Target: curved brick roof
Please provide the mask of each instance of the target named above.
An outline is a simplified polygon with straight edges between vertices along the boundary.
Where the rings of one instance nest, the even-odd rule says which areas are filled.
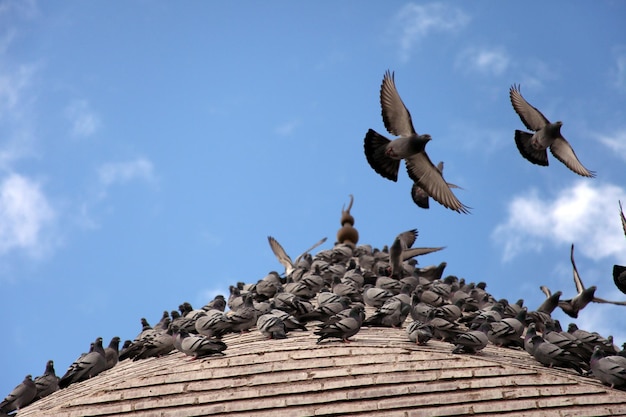
[[[490,415],[541,416],[552,415],[582,415],[607,416],[626,415],[626,393],[601,385],[597,380],[580,376],[570,371],[543,367],[524,351],[489,346],[477,355],[451,354],[452,344],[432,340],[423,347],[409,342],[404,329],[380,328],[363,328],[348,344],[333,340],[316,346],[316,336],[312,332],[294,331],[284,340],[266,340],[257,330],[241,335],[227,335],[223,340],[229,345],[224,356],[193,360],[176,351],[165,357],[132,362],[128,360],[90,380],[74,384],[23,409],[18,417],[45,416],[184,416],[200,415],[239,416],[365,415],[369,416]]]

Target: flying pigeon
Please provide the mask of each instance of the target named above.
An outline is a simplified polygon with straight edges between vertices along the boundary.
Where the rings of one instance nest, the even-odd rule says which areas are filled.
[[[626,294],[626,266],[619,265],[615,264],[613,268],[613,276],[614,282],[618,289],[622,292]],[[621,201],[618,201],[620,209],[620,217],[623,230],[626,237],[626,218],[624,214],[622,206]]]
[[[411,189],[411,195],[412,199],[417,206],[424,209],[429,209],[429,195],[419,184],[414,182]],[[443,170],[444,164],[441,160],[436,167],[443,177]],[[461,188],[454,184],[448,183],[446,184],[451,188]]]
[[[577,318],[579,311],[583,309],[588,304],[591,302],[612,304],[617,305],[626,305],[626,302],[618,302],[610,301],[595,297],[596,286],[587,287],[586,289],[583,283],[578,272],[574,259],[574,244],[572,244],[570,257],[573,269],[573,275],[574,281],[577,291],[577,295],[571,299],[565,300],[560,300],[557,305],[568,315],[573,318]]]
[[[383,122],[388,132],[400,138],[390,140],[372,129],[368,130],[364,140],[364,152],[369,165],[379,174],[385,178],[397,182],[400,162],[404,158],[409,177],[430,196],[445,207],[460,213],[469,213],[469,208],[461,203],[452,192],[449,186],[438,169],[432,163],[425,150],[426,144],[431,140],[431,136],[427,134],[420,135],[415,132],[410,114],[400,97],[395,86],[394,74],[387,71],[384,76],[380,92],[380,98]]]
[[[35,399],[39,399],[43,398],[59,389],[59,379],[55,372],[53,360],[49,360],[46,365],[45,373],[35,378],[34,382],[36,386],[37,392]]]
[[[513,85],[509,92],[511,102],[514,109],[526,127],[536,133],[533,134],[515,129],[515,141],[518,149],[522,156],[534,164],[545,166],[549,165],[546,148],[550,148],[551,153],[571,170],[579,175],[587,177],[595,177],[595,172],[587,170],[580,162],[570,144],[561,134],[560,130],[562,125],[561,121],[551,123],[541,112],[526,101],[521,94],[519,86]]]
[[[394,277],[401,278],[404,271],[402,264],[404,261],[416,256],[434,252],[444,249],[444,247],[432,248],[411,248],[418,235],[417,229],[412,229],[397,235],[389,250],[389,257],[391,269],[391,276]]]
[[[284,249],[276,239],[271,236],[268,236],[268,241],[271,248],[278,260],[285,268],[285,276],[290,276],[295,270],[298,263],[300,259],[311,251],[325,242],[328,239],[325,237],[316,243],[304,252],[293,262],[287,254]]]
[[[93,377],[97,375],[105,369],[106,365],[105,353],[102,344],[102,338],[98,337],[95,341],[93,351],[90,352],[78,358],[74,363],[70,365],[64,376],[60,378],[59,385],[60,388],[65,388],[73,383],[82,381]]]
[[[19,410],[32,402],[37,393],[37,389],[31,375],[27,375],[21,383],[14,388],[0,404],[0,412],[10,413],[15,410]]]

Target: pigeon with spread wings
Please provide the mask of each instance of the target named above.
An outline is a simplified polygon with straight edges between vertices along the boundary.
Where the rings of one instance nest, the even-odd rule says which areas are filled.
[[[572,171],[582,176],[589,177],[595,177],[595,172],[589,170],[582,165],[568,141],[563,137],[560,130],[562,125],[561,121],[551,123],[539,110],[528,103],[521,94],[519,86],[513,85],[509,92],[510,100],[514,109],[526,127],[534,132],[534,134],[515,129],[515,141],[519,151],[523,157],[534,164],[545,166],[549,165],[547,153],[548,147],[554,156]]]
[[[431,136],[427,134],[417,134],[413,126],[411,115],[398,94],[395,84],[393,73],[387,71],[384,76],[380,92],[380,100],[384,125],[389,133],[400,137],[391,140],[371,129],[367,133],[364,140],[364,151],[369,165],[380,175],[395,182],[397,181],[400,161],[404,159],[409,177],[430,196],[445,207],[460,213],[469,213],[469,208],[460,202],[453,193],[440,172],[431,161],[425,150],[426,144],[431,140]]]
[[[311,247],[304,252],[293,262],[280,243],[276,239],[271,236],[268,236],[268,241],[271,248],[278,260],[285,268],[285,276],[289,277],[296,268],[300,259],[309,252],[324,243],[328,239],[325,237],[316,243]]]
[[[626,266],[615,264],[613,268],[613,276],[614,282],[617,288],[622,292],[626,294]],[[620,217],[623,230],[626,237],[626,218],[624,214],[622,206],[621,201],[618,201],[620,209]]]

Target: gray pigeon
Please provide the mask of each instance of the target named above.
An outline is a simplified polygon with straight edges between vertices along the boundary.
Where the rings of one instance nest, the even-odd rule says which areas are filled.
[[[532,355],[537,361],[546,366],[551,367],[555,366],[557,367],[568,368],[576,370],[579,374],[583,374],[582,366],[584,365],[579,358],[551,343],[544,340],[542,336],[536,335],[532,337],[533,352]]]
[[[380,175],[395,182],[397,181],[400,161],[404,159],[409,177],[430,196],[445,207],[460,213],[469,213],[469,208],[461,203],[452,192],[449,186],[438,169],[432,163],[425,150],[426,144],[431,140],[431,136],[427,134],[420,135],[415,132],[410,114],[400,97],[396,88],[393,73],[387,71],[384,76],[380,92],[380,100],[384,125],[389,133],[400,137],[394,140],[390,140],[372,129],[368,130],[364,140],[364,152],[369,165]]]
[[[453,342],[456,346],[451,353],[468,353],[473,354],[478,352],[486,347],[489,341],[487,335],[487,334],[490,329],[490,323],[482,323],[477,330],[471,330],[459,334]]]
[[[229,326],[229,330],[232,332],[244,332],[249,330],[256,325],[258,315],[258,311],[254,307],[252,294],[246,294],[244,297],[244,304],[236,310],[232,310],[226,313],[226,321]]]
[[[420,321],[413,321],[406,329],[407,334],[410,341],[417,343],[418,345],[422,345],[426,344],[429,340],[433,338],[433,329],[431,325],[424,323]]]
[[[65,388],[71,384],[91,378],[97,375],[105,369],[106,365],[105,353],[102,344],[102,338],[98,337],[95,342],[93,351],[81,356],[72,364],[70,366],[64,376],[60,378],[59,385],[60,388]]]
[[[614,388],[618,387],[621,388],[626,386],[626,365],[623,360],[624,358],[620,356],[606,356],[600,347],[596,346],[591,357],[590,364],[591,370],[594,376],[598,378],[601,382]]]
[[[45,373],[35,378],[34,382],[37,389],[37,393],[35,399],[39,399],[43,398],[59,389],[59,379],[55,372],[53,360],[49,360],[46,365]]]
[[[619,265],[615,264],[613,268],[613,276],[614,282],[617,288],[622,292],[626,294],[626,266]],[[622,226],[625,235],[626,237],[626,218],[624,214],[622,206],[621,201],[618,201],[620,209],[620,218]]]
[[[285,276],[288,277],[294,272],[299,261],[303,257],[311,251],[325,242],[328,239],[325,237],[323,238],[308,249],[299,256],[294,263],[284,249],[276,239],[271,236],[268,236],[268,241],[273,252],[278,260],[285,268]]]
[[[533,134],[515,129],[515,141],[519,151],[523,157],[534,164],[545,166],[549,165],[546,148],[550,148],[552,155],[574,172],[584,177],[595,177],[595,172],[587,170],[580,162],[568,141],[560,133],[562,122],[551,123],[540,111],[528,103],[523,97],[520,92],[519,86],[513,85],[509,92],[511,102],[514,109],[526,127],[536,133]]]
[[[175,349],[174,344],[174,338],[172,326],[170,325],[167,330],[160,332],[143,344],[141,350],[133,357],[133,361],[144,359],[151,357],[159,357],[167,354]]]
[[[106,364],[105,370],[111,369],[113,367],[117,364],[119,355],[119,348],[120,338],[116,336],[111,339],[110,343],[107,348],[104,349],[105,354]]]
[[[176,338],[178,341],[178,347],[175,342],[176,349],[180,351],[193,359],[201,358],[223,352],[227,347],[224,342],[218,340],[210,339],[200,335],[190,334],[184,329],[179,328],[176,334]]]
[[[344,342],[350,342],[349,338],[358,333],[363,322],[363,307],[352,307],[349,311],[349,316],[336,320],[331,317],[328,322],[323,325],[320,329],[313,333],[318,336],[317,345],[324,340],[330,338],[336,338],[340,339]]]
[[[588,288],[585,287],[579,274],[574,259],[574,243],[571,247],[570,257],[573,269],[573,278],[577,291],[577,295],[571,299],[565,300],[560,300],[557,305],[568,315],[573,318],[577,318],[580,311],[591,302],[612,304],[617,305],[626,305],[626,302],[618,302],[610,301],[596,297],[595,296],[596,286],[592,286]]]
[[[0,404],[0,412],[10,413],[15,410],[19,410],[32,402],[37,393],[37,389],[31,375],[27,375],[21,383],[14,388]]]
[[[427,192],[421,187],[417,183],[413,183],[411,190],[411,196],[415,204],[419,207],[425,209],[429,209],[429,196]],[[444,164],[441,160],[436,166],[439,171],[443,177],[443,168]],[[450,183],[447,183],[450,188],[461,188]]]
[[[391,269],[391,277],[402,278],[404,271],[403,262],[411,258],[416,256],[430,253],[444,249],[444,247],[430,248],[412,248],[418,234],[417,229],[412,229],[398,234],[389,249],[389,258]]]
[[[268,314],[264,314],[258,317],[256,324],[257,327],[262,334],[269,339],[286,339],[286,331],[284,322],[277,316],[270,313]]]

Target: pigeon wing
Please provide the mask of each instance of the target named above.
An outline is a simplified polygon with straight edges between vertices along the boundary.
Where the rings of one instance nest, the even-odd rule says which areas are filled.
[[[539,110],[528,103],[523,97],[520,92],[520,86],[513,85],[510,89],[509,93],[511,102],[514,109],[519,116],[521,120],[528,129],[535,131],[539,130],[549,123],[549,121]]]
[[[388,132],[396,136],[410,136],[416,134],[413,125],[410,113],[404,104],[399,95],[396,88],[394,78],[394,74],[386,70],[381,87],[380,94],[380,100],[382,111],[382,116],[384,124]]]
[[[579,175],[587,177],[595,177],[595,171],[590,171],[583,166],[578,159],[573,149],[567,140],[562,137],[557,137],[549,148],[554,157],[556,158],[571,170]]]

